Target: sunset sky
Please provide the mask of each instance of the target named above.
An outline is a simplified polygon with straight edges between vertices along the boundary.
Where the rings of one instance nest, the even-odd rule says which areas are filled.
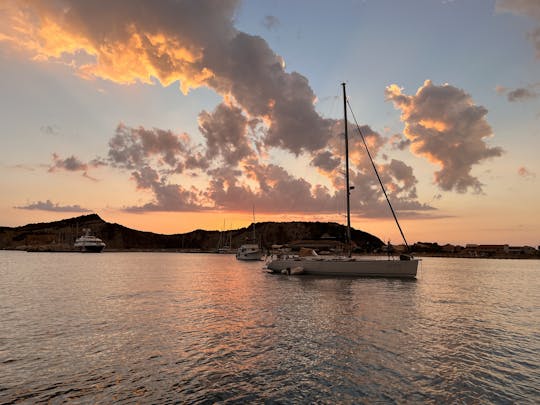
[[[446,243],[492,243],[539,246],[540,233],[540,0],[340,0],[335,2],[306,0],[90,1],[18,1],[0,1],[0,191],[0,226],[18,226],[33,222],[46,222],[92,213],[134,229],[171,234],[198,229],[237,228],[251,224],[253,208],[258,221],[318,220],[345,223],[342,81],[346,83],[349,100],[410,244],[419,241]],[[400,238],[349,112],[350,129],[352,226],[398,244]]]

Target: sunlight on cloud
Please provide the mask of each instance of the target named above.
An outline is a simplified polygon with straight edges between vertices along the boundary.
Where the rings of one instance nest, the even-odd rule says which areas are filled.
[[[213,90],[224,99],[213,111],[200,111],[198,124],[205,145],[195,145],[189,135],[155,128],[133,127],[120,123],[109,143],[108,157],[101,160],[111,167],[128,172],[137,189],[151,196],[151,201],[136,207],[126,207],[132,211],[171,211],[216,209],[233,210],[250,209],[254,203],[262,211],[298,211],[327,212],[335,209],[337,200],[343,199],[342,154],[342,122],[320,116],[315,109],[316,97],[306,77],[296,72],[286,73],[284,59],[275,53],[261,37],[237,31],[233,24],[238,1],[157,2],[137,1],[110,3],[106,14],[98,3],[60,0],[56,2],[7,2],[0,17],[10,23],[0,27],[1,38],[38,59],[63,63],[69,55],[74,58],[67,63],[84,79],[99,78],[121,84],[143,83],[167,86],[178,81],[184,95],[191,89],[204,86]],[[356,186],[363,189],[367,203],[356,201],[355,209],[377,216],[384,207],[359,137],[352,141],[351,170]],[[379,165],[397,205],[403,209],[423,210],[431,208],[416,201],[416,179],[412,171],[393,162]],[[326,177],[323,181],[292,172],[268,160],[271,150],[286,155],[289,161],[304,160]],[[66,159],[55,158],[51,170],[82,171],[91,166],[72,156]],[[364,124],[363,131],[372,153],[376,158],[388,140]]]
[[[85,32],[84,28],[62,23],[62,15],[56,16],[57,22],[52,15],[46,14],[44,8],[32,8],[30,3],[30,8],[19,8],[10,2],[4,12],[7,23],[0,33],[0,40],[10,42],[15,46],[34,54],[33,58],[42,61],[61,58],[65,54],[76,55],[79,51],[95,57],[93,62],[74,66],[78,74],[85,79],[101,78],[121,84],[131,84],[138,81],[152,85],[154,78],[165,87],[179,80],[182,93],[187,94],[191,88],[196,88],[204,84],[213,74],[207,67],[201,68],[199,63],[202,57],[202,50],[187,42],[160,32],[148,32],[133,23],[125,25],[126,37],[119,40],[106,38],[101,42],[97,42]]]
[[[410,148],[413,152],[440,166],[441,170],[435,172],[435,183],[443,190],[454,190],[461,193],[465,193],[470,189],[477,193],[482,192],[482,184],[479,179],[471,175],[472,167],[489,158],[500,156],[504,152],[500,147],[488,147],[485,139],[493,136],[492,130],[486,119],[487,109],[481,106],[475,105],[471,97],[462,90],[447,84],[440,86],[435,85],[427,79],[414,95],[410,96],[403,93],[400,87],[394,84],[387,87],[386,92],[387,99],[393,102],[396,108],[401,110],[401,120],[405,123],[404,134],[411,141]]]
[[[427,129],[434,129],[437,131],[442,132],[447,131],[448,127],[446,123],[442,121],[431,120],[427,119],[419,120],[419,124]]]

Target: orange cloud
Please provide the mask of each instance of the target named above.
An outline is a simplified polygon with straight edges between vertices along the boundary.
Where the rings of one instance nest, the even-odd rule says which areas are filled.
[[[482,192],[482,183],[470,174],[473,166],[488,158],[500,156],[504,150],[497,147],[489,147],[484,140],[492,136],[492,130],[486,119],[487,111],[483,106],[475,105],[470,95],[462,90],[447,84],[439,86],[433,84],[430,80],[426,80],[414,95],[409,96],[403,93],[401,88],[394,84],[387,87],[385,92],[387,99],[392,101],[396,107],[401,110],[401,120],[405,123],[404,134],[410,141],[410,149],[415,153],[440,166],[440,170],[435,173],[435,183],[445,190],[454,190],[463,193],[470,189],[476,192]]]
[[[130,84],[139,81],[150,84],[154,77],[165,87],[179,80],[180,88],[185,95],[192,88],[197,88],[204,84],[213,74],[208,68],[201,68],[197,66],[202,57],[202,51],[182,45],[178,39],[169,37],[162,33],[154,34],[139,32],[135,26],[131,25],[129,29],[130,34],[127,40],[101,44],[98,49],[96,63],[81,66],[79,70],[83,77],[98,77],[120,83]]]
[[[150,32],[132,22],[121,29],[127,34],[120,39],[105,38],[101,41],[97,41],[80,27],[66,24],[60,16],[53,17],[47,10],[36,7],[22,8],[9,2],[1,17],[6,22],[0,30],[0,41],[10,42],[13,46],[33,54],[34,59],[41,60],[57,59],[65,55],[76,55],[81,52],[94,57],[93,62],[82,64],[73,63],[77,73],[84,79],[100,78],[123,84],[131,84],[137,81],[150,84],[154,78],[165,87],[179,80],[181,91],[185,94],[191,89],[203,85],[213,74],[210,69],[201,66],[200,62],[203,54],[202,49],[178,38],[163,32]]]
[[[423,126],[428,129],[435,129],[436,131],[443,132],[447,130],[448,126],[445,122],[441,121],[425,119],[419,120],[419,124]]]
[[[51,1],[33,0],[2,0],[0,7],[0,40],[26,52],[35,58],[68,63],[84,80],[99,78],[125,84],[137,82],[169,84],[179,81],[181,90],[186,93],[192,88],[208,85],[225,99],[213,112],[201,112],[199,119],[200,132],[205,139],[205,146],[200,148],[192,144],[189,137],[157,129],[131,128],[120,124],[110,143],[108,162],[112,167],[130,171],[138,189],[153,192],[153,201],[132,210],[174,210],[247,207],[254,202],[262,209],[275,210],[297,200],[297,208],[304,210],[309,204],[312,210],[335,209],[335,197],[324,187],[309,184],[306,180],[294,176],[279,166],[266,164],[260,161],[264,153],[271,148],[281,149],[296,155],[312,155],[314,164],[328,172],[337,172],[341,154],[331,135],[342,133],[342,122],[321,117],[314,107],[316,98],[306,78],[297,72],[286,73],[283,58],[276,54],[261,37],[240,32],[234,28],[234,18],[239,2],[235,0],[212,0],[153,2],[142,0],[107,2],[60,0]],[[374,191],[373,177],[366,157],[359,146],[351,157],[356,187],[363,186],[376,204],[379,199]],[[180,176],[199,175],[211,183],[205,191],[174,184]],[[384,139],[366,126],[366,139],[374,155],[382,146]],[[82,170],[82,162],[69,158],[55,161],[55,169]],[[396,174],[411,176],[395,164],[390,177],[400,181]],[[331,179],[339,190],[343,190],[342,176]],[[405,195],[402,206],[419,208]]]
[[[36,59],[64,62],[73,68],[84,79],[100,78],[123,84],[160,82],[164,87],[179,80],[181,92],[186,93],[193,88],[207,86],[223,96],[230,96],[249,118],[261,120],[266,127],[261,139],[266,146],[288,150],[298,155],[304,152],[315,152],[325,147],[332,121],[321,117],[316,111],[313,104],[316,98],[305,77],[296,72],[290,73],[284,72],[284,59],[276,54],[261,37],[240,32],[234,28],[234,14],[238,6],[238,0],[204,0],[180,2],[149,2],[145,0],[132,0],[128,2],[110,2],[105,5],[90,1],[57,0],[53,2],[4,0],[0,9],[0,40],[29,53]]]
[[[82,36],[64,29],[50,18],[45,15],[41,16],[37,16],[26,9],[19,9],[13,3],[7,2],[0,17],[3,21],[2,28],[0,28],[0,41],[11,43],[15,47],[24,50],[33,54],[33,58],[37,60],[46,60],[52,58],[59,58],[64,54],[75,54],[80,51],[83,51],[90,55],[97,55],[96,51],[88,40]]]
[[[523,166],[522,166],[518,168],[518,175],[524,178],[531,179],[536,177],[536,174],[527,168]]]

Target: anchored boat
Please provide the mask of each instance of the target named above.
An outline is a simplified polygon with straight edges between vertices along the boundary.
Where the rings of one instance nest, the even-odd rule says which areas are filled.
[[[383,277],[416,278],[419,259],[414,258],[409,254],[401,254],[398,259],[389,256],[388,259],[367,259],[359,257],[352,257],[350,223],[350,194],[351,188],[349,178],[349,149],[348,140],[347,101],[345,83],[342,82],[344,114],[345,158],[345,167],[347,218],[346,245],[348,249],[348,254],[344,256],[319,256],[315,254],[304,256],[285,254],[275,254],[268,259],[266,268],[272,272],[286,274],[307,274],[329,276],[350,276]],[[374,163],[360,128],[357,123],[357,128],[360,135],[381,187],[408,251],[409,247]]]
[[[74,246],[76,249],[82,251],[80,252],[98,253],[102,252],[106,245],[101,239],[95,236],[91,235],[91,230],[88,228],[83,229],[84,235],[76,239]]]
[[[253,225],[252,223],[253,234],[250,240],[249,240],[238,248],[236,255],[237,260],[248,261],[257,261],[262,260],[264,254],[263,250],[258,242],[256,235],[255,226],[255,213],[253,208]]]

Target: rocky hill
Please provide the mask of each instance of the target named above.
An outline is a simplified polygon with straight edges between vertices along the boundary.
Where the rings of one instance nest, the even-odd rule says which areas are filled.
[[[18,227],[0,227],[0,249],[41,250],[71,250],[75,239],[82,234],[84,228],[89,228],[93,234],[102,239],[107,245],[106,250],[178,250],[211,251],[216,250],[221,239],[225,237],[232,242],[232,248],[236,248],[247,241],[252,235],[252,226],[224,232],[216,231],[196,230],[188,233],[168,235],[139,231],[125,227],[119,224],[105,222],[96,214],[92,214],[53,222],[30,224]],[[255,224],[256,234],[263,247],[268,248],[276,244],[289,244],[295,246],[314,244],[323,247],[331,247],[344,239],[345,227],[336,223],[310,222],[264,222]],[[358,250],[369,252],[380,248],[384,244],[379,238],[362,231],[351,229],[351,236]]]

